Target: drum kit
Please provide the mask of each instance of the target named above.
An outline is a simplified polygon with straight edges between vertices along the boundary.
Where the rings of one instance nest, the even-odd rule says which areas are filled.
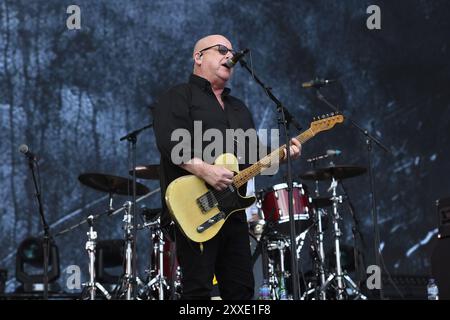
[[[340,205],[345,201],[346,195],[338,195],[338,186],[342,184],[342,180],[362,175],[367,171],[365,167],[344,165],[335,165],[331,163],[329,167],[315,168],[298,176],[302,181],[306,180],[315,182],[314,198],[310,194],[306,185],[293,182],[293,201],[296,236],[297,259],[301,260],[300,253],[304,245],[307,234],[312,233],[310,246],[313,265],[314,280],[308,283],[304,279],[304,286],[301,299],[305,300],[314,299],[321,300],[334,299],[338,300],[349,299],[366,299],[358,287],[346,272],[342,265],[341,241],[342,233],[340,223],[342,216],[339,210]],[[257,240],[257,245],[253,255],[253,263],[261,255],[264,282],[269,284],[272,300],[289,299],[289,287],[291,272],[286,257],[290,255],[290,247],[288,205],[288,184],[282,183],[257,192],[258,219],[249,222],[250,234]],[[326,261],[324,246],[324,231],[328,223],[332,224],[333,247],[334,255],[328,258],[334,261]],[[328,190],[329,196],[325,197],[319,194],[319,183],[330,183]]]
[[[78,176],[79,181],[85,186],[109,194],[108,209],[96,215],[91,214],[82,222],[59,233],[64,233],[86,222],[89,226],[85,247],[89,263],[89,281],[83,284],[82,299],[96,300],[98,292],[106,299],[123,299],[158,300],[177,299],[181,294],[181,271],[176,260],[174,244],[164,235],[160,218],[161,210],[142,208],[141,213],[144,223],[137,225],[137,230],[148,229],[151,245],[150,251],[150,265],[146,272],[146,279],[142,280],[137,276],[133,278],[133,268],[136,267],[133,258],[133,248],[136,244],[131,201],[126,201],[120,209],[114,210],[113,199],[114,195],[129,195],[133,193],[132,179],[100,173],[85,173]],[[341,233],[339,205],[345,200],[343,196],[338,194],[338,185],[344,180],[364,174],[367,169],[358,166],[332,165],[327,167],[313,169],[297,176],[302,180],[314,181],[316,186],[313,198],[305,184],[293,182],[293,202],[296,237],[297,259],[301,260],[301,253],[307,235],[312,233],[311,248],[314,264],[315,282],[304,283],[302,299],[345,299],[351,296],[357,299],[367,299],[342,267],[341,260]],[[271,299],[289,299],[291,270],[289,266],[290,250],[288,202],[288,187],[286,183],[280,183],[256,193],[257,200],[258,218],[248,222],[250,234],[258,242],[253,257],[253,262],[261,253],[264,278],[270,286]],[[111,293],[104,286],[96,280],[96,259],[97,233],[95,229],[95,221],[102,215],[113,215],[123,212],[124,249],[123,258],[123,274]],[[159,165],[143,165],[129,171],[131,176],[134,171],[137,178],[151,180],[159,180]],[[324,230],[331,221],[334,244],[334,261],[327,264],[324,247]],[[150,191],[145,185],[136,182],[137,203],[159,190]],[[319,195],[319,183],[331,182],[327,197]]]

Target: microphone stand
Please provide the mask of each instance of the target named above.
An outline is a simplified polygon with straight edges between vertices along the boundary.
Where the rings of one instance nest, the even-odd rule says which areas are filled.
[[[293,299],[295,300],[299,300],[301,296],[299,282],[299,277],[297,255],[295,254],[297,251],[296,246],[296,235],[293,208],[293,189],[292,172],[290,150],[290,144],[289,125],[292,123],[300,132],[301,127],[289,112],[273,94],[270,87],[267,87],[254,73],[248,66],[245,60],[241,58],[240,62],[241,66],[249,72],[254,80],[260,85],[271,100],[275,103],[279,114],[278,121],[284,128],[286,144],[287,164],[287,174],[288,196],[289,202],[288,207],[290,231],[290,244],[292,277]]]
[[[43,260],[44,258],[43,265],[44,273],[43,277],[44,287],[43,296],[44,300],[48,300],[48,264],[49,256],[50,236],[49,227],[46,221],[44,214],[42,202],[41,197],[41,191],[39,187],[40,183],[38,184],[35,172],[34,166],[35,162],[38,167],[38,164],[36,159],[32,157],[28,157],[28,164],[32,174],[32,177],[35,190],[35,194],[38,204],[38,208],[41,221],[44,230],[43,241]]]
[[[133,299],[136,297],[136,292],[135,287],[137,276],[136,251],[136,236],[137,228],[136,205],[136,165],[137,167],[136,158],[136,153],[137,136],[143,131],[153,126],[150,124],[141,128],[131,132],[124,136],[120,138],[120,142],[126,140],[128,141],[132,151],[132,169],[133,173],[132,180],[132,210],[131,208],[133,223],[133,228],[132,237],[133,241],[132,254],[132,277],[131,282]],[[128,293],[126,298],[130,299],[131,297],[130,293]]]
[[[389,154],[391,153],[389,149],[382,143],[376,138],[369,133],[367,129],[364,129],[349,117],[345,118],[366,137],[366,142],[368,157],[369,176],[370,182],[370,186],[372,202],[372,216],[374,231],[374,250],[376,265],[381,269],[381,258],[380,243],[380,233],[378,223],[378,217],[376,200],[375,193],[373,170],[372,161],[372,141],[384,151]],[[317,87],[316,92],[316,97],[330,107],[333,111],[338,111],[338,108],[332,104],[323,96]],[[382,284],[379,291],[380,297],[382,301],[384,298]]]

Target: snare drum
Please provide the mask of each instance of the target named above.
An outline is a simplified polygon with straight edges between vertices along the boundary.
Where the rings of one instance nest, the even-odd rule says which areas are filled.
[[[266,191],[263,199],[262,206],[265,220],[270,223],[273,229],[281,234],[288,235],[290,234],[289,218],[289,201],[287,187],[287,183],[284,183],[275,185]],[[309,213],[309,206],[310,202],[306,187],[299,183],[293,182],[293,209],[296,232],[298,234],[306,230],[312,223]]]

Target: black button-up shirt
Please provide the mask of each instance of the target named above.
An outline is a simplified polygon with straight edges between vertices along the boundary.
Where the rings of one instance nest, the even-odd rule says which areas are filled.
[[[160,97],[152,108],[154,132],[158,149],[161,155],[160,160],[160,172],[163,215],[167,210],[164,197],[167,186],[177,178],[190,173],[171,161],[172,150],[180,141],[171,141],[171,136],[173,131],[181,128],[185,129],[191,134],[192,140],[191,152],[187,157],[188,161],[196,155],[193,145],[194,133],[194,121],[201,121],[202,131],[209,129],[217,129],[223,134],[224,152],[233,152],[225,149],[225,129],[254,129],[254,124],[251,113],[242,101],[230,95],[230,88],[225,88],[222,94],[223,109],[212,90],[211,85],[206,79],[195,75],[191,75],[188,83],[183,84],[173,87]],[[206,145],[212,142],[202,142],[202,150]],[[245,195],[246,186],[239,191]],[[240,166],[241,170],[248,165],[244,164]]]

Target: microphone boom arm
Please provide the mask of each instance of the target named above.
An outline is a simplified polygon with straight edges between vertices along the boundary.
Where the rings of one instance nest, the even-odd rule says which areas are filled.
[[[245,69],[251,74],[253,78],[264,90],[271,100],[275,103],[277,107],[277,111],[279,112],[283,111],[285,115],[285,121],[288,123],[292,123],[297,130],[299,131],[303,130],[301,126],[297,121],[290,113],[282,104],[273,94],[271,90],[272,90],[272,88],[265,86],[265,85],[254,73],[248,66],[246,60],[242,59],[238,62],[240,62],[241,66]]]

